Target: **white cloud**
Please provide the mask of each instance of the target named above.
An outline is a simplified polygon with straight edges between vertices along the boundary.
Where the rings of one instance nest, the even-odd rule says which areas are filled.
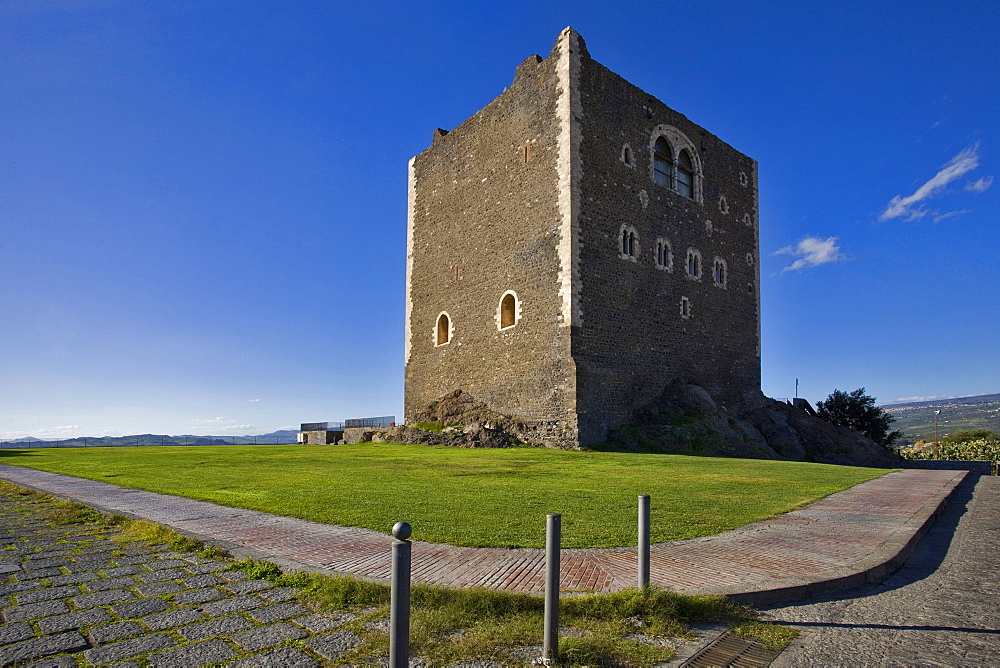
[[[987,176],[981,178],[974,182],[969,183],[965,187],[965,191],[977,192],[979,193],[984,192],[992,185],[994,178],[993,176]]]
[[[971,209],[965,209],[959,210],[951,211],[935,215],[933,222],[937,223],[945,219],[971,212]]]
[[[919,396],[905,397],[886,402],[886,405],[909,403],[915,403],[956,398],[951,395],[930,395],[928,396]]]
[[[260,401],[259,397],[254,399],[251,399],[247,401],[250,403],[259,403]]]
[[[237,422],[230,418],[223,417],[219,417],[202,419],[198,419],[194,420],[195,423],[202,424],[221,424],[232,423]]]
[[[841,252],[841,248],[837,245],[838,237],[829,237],[825,239],[815,237],[805,237],[793,246],[787,246],[775,251],[774,255],[786,254],[797,258],[793,263],[785,267],[782,271],[798,270],[833,262],[843,261],[849,259]]]
[[[879,220],[887,220],[905,216],[908,221],[915,220],[927,215],[928,211],[917,207],[918,204],[932,197],[952,182],[979,166],[978,142],[959,153],[943,166],[937,174],[917,189],[912,195],[905,197],[898,195],[892,198],[886,208],[879,216]]]

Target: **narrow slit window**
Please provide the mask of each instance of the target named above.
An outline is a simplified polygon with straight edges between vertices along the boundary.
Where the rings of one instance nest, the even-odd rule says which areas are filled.
[[[514,326],[517,322],[517,301],[516,297],[513,293],[509,292],[502,297],[500,304],[500,329],[505,329]]]
[[[436,329],[436,345],[442,345],[450,342],[451,330],[451,325],[449,316],[445,313],[441,313],[438,318]]]

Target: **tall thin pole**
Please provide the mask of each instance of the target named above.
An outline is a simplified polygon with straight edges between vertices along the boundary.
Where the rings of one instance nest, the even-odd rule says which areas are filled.
[[[547,664],[556,662],[558,658],[559,591],[560,571],[561,514],[549,513],[547,517],[545,574],[543,657]]]
[[[397,522],[391,530],[395,539],[392,546],[390,620],[390,647],[389,652],[390,668],[407,668],[409,664],[410,589],[411,559],[411,543],[408,539],[412,531],[411,526],[405,522]]]
[[[643,588],[649,585],[650,579],[650,496],[645,494],[638,497],[638,587]]]

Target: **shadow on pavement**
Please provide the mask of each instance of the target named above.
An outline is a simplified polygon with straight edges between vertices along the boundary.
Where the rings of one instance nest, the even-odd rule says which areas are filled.
[[[835,601],[842,601],[865,598],[903,587],[926,578],[938,569],[948,553],[958,525],[962,517],[966,513],[976,487],[983,476],[970,472],[949,498],[945,508],[898,571],[879,584],[867,585],[851,589],[763,608],[762,610]],[[790,622],[783,621],[780,623],[794,625]]]

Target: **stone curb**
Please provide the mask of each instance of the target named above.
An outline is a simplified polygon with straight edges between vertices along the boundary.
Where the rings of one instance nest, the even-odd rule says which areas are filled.
[[[814,574],[778,579],[764,589],[747,589],[745,584],[726,587],[704,587],[676,590],[688,594],[721,594],[738,604],[760,607],[767,607],[826,593],[878,582],[888,577],[900,567],[929,528],[959,484],[970,474],[966,471],[956,471],[950,480],[895,532],[870,554],[847,566],[824,570]],[[164,523],[178,533],[224,549],[235,558],[248,558],[273,562],[284,570],[294,570],[328,574],[342,574],[334,568],[315,566],[284,557]],[[149,519],[140,515],[105,507],[98,503],[87,502],[88,506],[106,513],[122,515],[138,519]],[[65,494],[54,494],[49,490],[18,481],[17,485],[50,495],[73,498]],[[352,577],[381,582],[385,581],[352,573]],[[705,537],[693,540],[704,541]]]
[[[711,589],[701,589],[691,593],[724,595],[735,603],[759,608],[785,604],[814,596],[880,582],[886,579],[901,567],[919,542],[945,508],[949,499],[969,473],[960,470],[945,487],[923,505],[904,526],[868,556],[846,567],[821,572],[814,576],[782,580],[780,586],[743,592],[739,587]]]

